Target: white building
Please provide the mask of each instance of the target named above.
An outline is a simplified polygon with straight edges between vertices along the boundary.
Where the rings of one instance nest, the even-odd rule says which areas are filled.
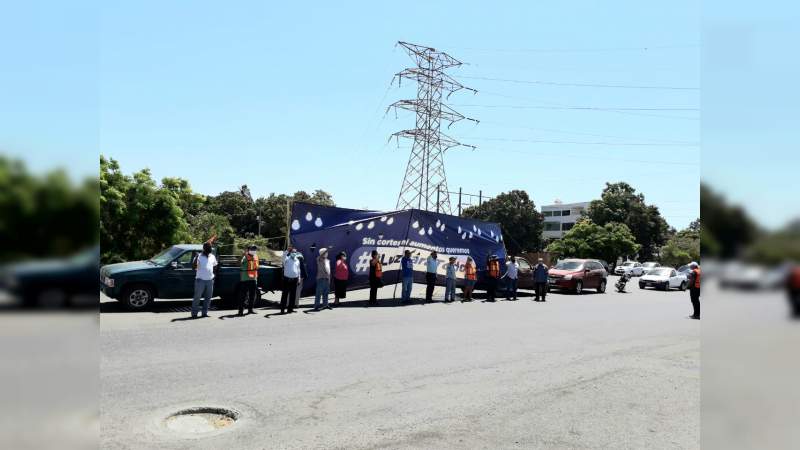
[[[541,206],[541,211],[543,215],[543,236],[545,239],[554,238],[561,238],[567,230],[569,230],[581,216],[581,213],[588,207],[589,202],[570,203],[566,204],[556,200],[554,204]]]

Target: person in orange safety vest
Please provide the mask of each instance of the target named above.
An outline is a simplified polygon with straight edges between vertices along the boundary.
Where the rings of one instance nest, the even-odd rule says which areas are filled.
[[[258,293],[257,284],[259,261],[257,254],[257,246],[251,245],[247,250],[241,260],[240,274],[240,283],[239,290],[237,294],[238,308],[239,306],[238,315],[243,316],[245,303],[247,303],[249,315],[254,313],[253,309],[258,298]]]
[[[496,255],[491,255],[487,263],[487,302],[494,302],[495,300],[496,289],[500,275],[500,266],[499,261]]]

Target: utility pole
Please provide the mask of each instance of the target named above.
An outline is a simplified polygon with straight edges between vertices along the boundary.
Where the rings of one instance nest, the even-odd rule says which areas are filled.
[[[432,48],[404,42],[397,42],[415,62],[417,67],[408,68],[395,75],[399,86],[403,78],[415,81],[417,85],[417,98],[412,100],[399,100],[388,107],[387,112],[392,108],[412,111],[416,113],[415,128],[401,131],[392,134],[389,139],[393,137],[399,141],[400,137],[413,139],[413,144],[397,203],[397,209],[415,208],[430,211],[440,211],[448,214],[452,213],[448,194],[441,198],[438,194],[441,188],[448,193],[444,163],[444,154],[447,149],[457,146],[476,148],[475,146],[463,144],[451,138],[440,131],[442,122],[448,122],[448,129],[453,123],[465,119],[477,123],[479,121],[463,116],[442,102],[443,95],[447,98],[454,92],[464,89],[477,93],[475,89],[467,88],[445,73],[446,69],[459,67],[462,63],[445,53]]]

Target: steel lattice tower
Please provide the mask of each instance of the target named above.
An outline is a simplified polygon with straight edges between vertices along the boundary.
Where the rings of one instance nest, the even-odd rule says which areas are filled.
[[[397,209],[415,208],[452,214],[444,165],[444,154],[447,149],[458,145],[475,148],[475,146],[462,144],[442,133],[440,129],[442,122],[446,122],[449,128],[453,123],[464,119],[478,122],[477,120],[465,117],[442,102],[443,97],[448,98],[453,92],[464,89],[477,93],[474,89],[465,87],[444,72],[447,69],[459,66],[463,64],[445,53],[434,49],[405,42],[398,42],[415,62],[417,67],[405,69],[395,75],[399,86],[403,78],[417,81],[417,98],[413,100],[400,100],[387,107],[387,112],[391,109],[405,109],[416,113],[415,128],[401,131],[392,134],[389,139],[402,137],[414,140],[397,203]]]

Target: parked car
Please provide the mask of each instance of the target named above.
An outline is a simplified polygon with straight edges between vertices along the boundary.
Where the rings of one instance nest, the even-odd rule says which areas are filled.
[[[549,274],[548,285],[550,289],[555,289],[571,291],[577,294],[581,294],[585,288],[594,289],[599,293],[604,293],[607,285],[607,272],[600,262],[596,260],[586,259],[565,259],[558,262],[554,267],[549,270]]]
[[[643,271],[643,275],[649,274],[648,273],[652,270],[662,266],[657,262],[646,262],[642,264]]]
[[[628,273],[632,276],[642,276],[644,273],[643,265],[641,263],[633,261],[627,261],[622,264],[617,266],[614,272],[617,275],[621,275],[624,273]]]
[[[96,286],[99,269],[100,252],[99,245],[67,258],[41,260],[13,263],[0,267],[0,291],[6,291],[11,297],[9,306],[28,308],[97,308],[97,295]]]
[[[202,245],[188,244],[174,245],[148,260],[105,265],[100,270],[101,290],[109,297],[118,300],[129,309],[140,310],[151,306],[155,298],[168,299],[184,299],[193,297],[195,273],[193,266],[194,259],[202,250]],[[221,297],[226,302],[233,303],[239,295],[245,295],[240,288],[240,257],[233,255],[218,255],[219,271],[215,279],[213,295]],[[268,265],[261,261],[258,272],[258,287],[263,291],[273,291],[280,288],[282,277],[282,268]]]
[[[675,269],[664,267],[660,267],[649,270],[650,272],[642,276],[639,281],[639,289],[645,289],[651,287],[664,290],[676,289],[685,290],[687,287],[688,283],[686,275],[680,273]]]
[[[757,265],[734,262],[726,265],[719,278],[719,286],[723,289],[756,290],[763,290],[778,289],[784,286],[788,271],[785,265],[774,268],[769,268]]]
[[[613,271],[610,265],[604,260],[600,259],[596,259],[596,261],[600,263],[604,268],[605,269],[607,274],[611,274],[614,272]]]

